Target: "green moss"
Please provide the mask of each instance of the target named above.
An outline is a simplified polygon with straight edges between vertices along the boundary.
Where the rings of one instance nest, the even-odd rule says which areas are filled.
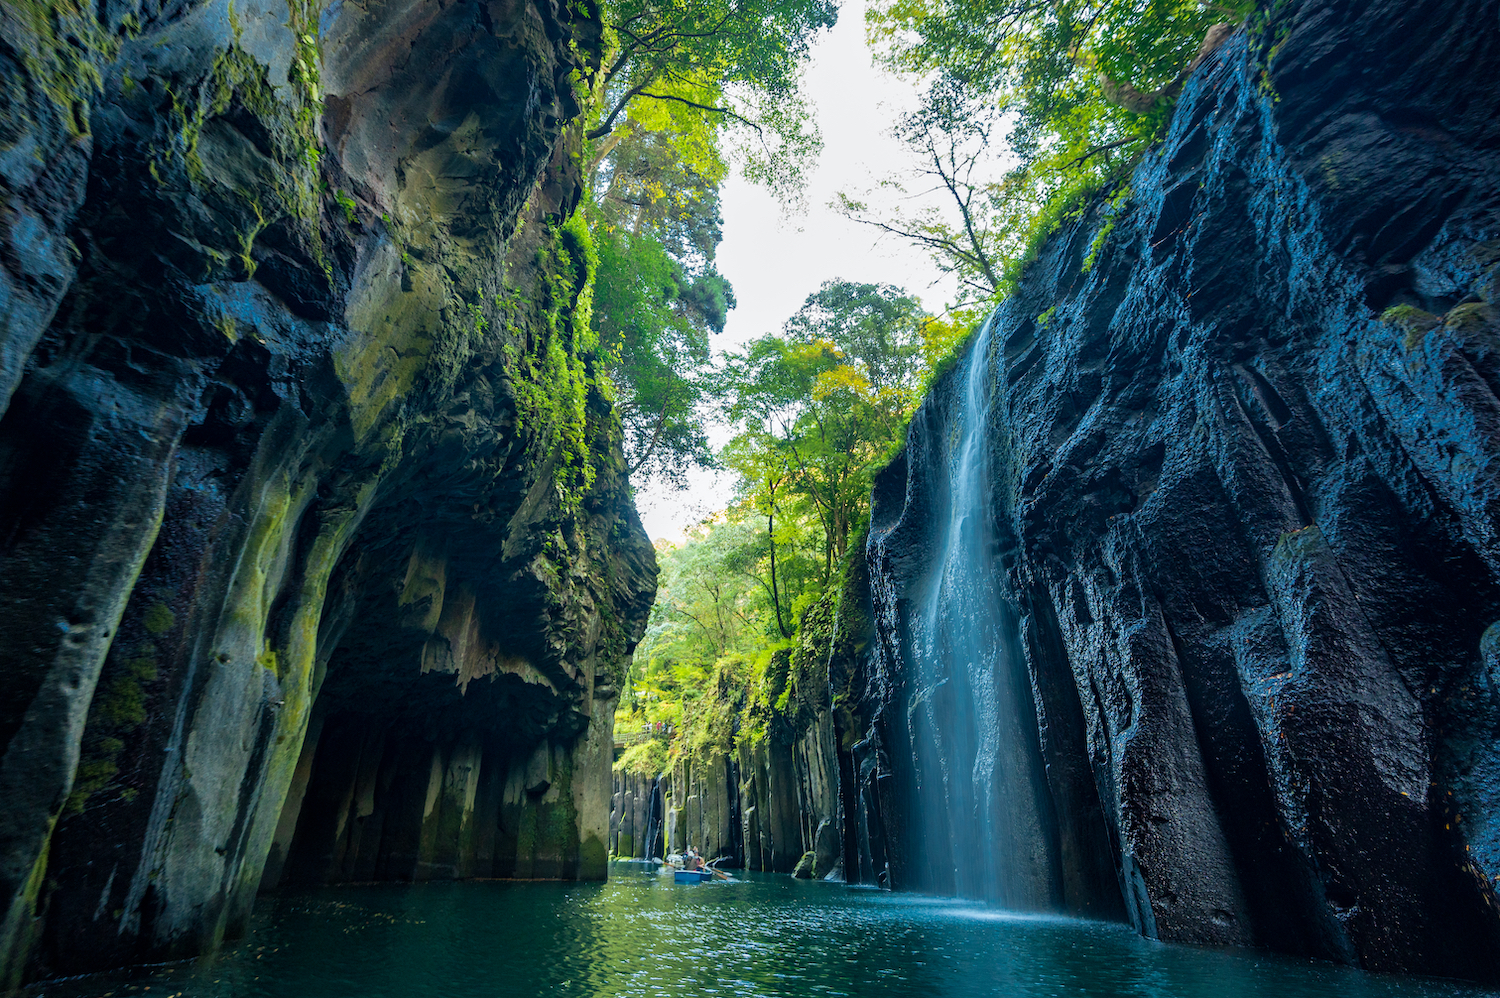
[[[26,965],[26,959],[31,953],[41,929],[41,920],[37,918],[37,904],[49,862],[52,833],[56,820],[56,816],[49,818],[42,846],[17,897],[12,900],[9,910],[0,924],[0,938],[6,945],[0,948],[0,992],[19,988]]]
[[[158,671],[154,651],[148,648],[143,651],[147,653],[131,659],[127,662],[127,674],[140,682],[152,682],[158,677]]]
[[[272,142],[277,169],[264,177],[265,191],[233,191],[253,220],[238,235],[238,247],[224,258],[238,256],[245,279],[253,276],[256,266],[251,254],[255,239],[271,223],[282,216],[293,219],[309,254],[327,275],[332,268],[323,251],[321,231],[321,196],[318,175],[317,90],[294,84],[292,102],[285,101],[271,81],[266,68],[238,45],[239,27],[231,7],[231,22],[236,41],[218,52],[205,79],[180,90],[163,81],[170,103],[167,135],[158,138],[147,166],[152,177],[161,187],[170,184],[178,166],[193,186],[215,185],[198,151],[205,125],[234,106],[244,107],[261,122]]]
[[[1449,329],[1463,333],[1490,328],[1494,325],[1495,314],[1490,305],[1485,302],[1460,304],[1443,315],[1442,324]]]
[[[104,692],[99,711],[99,719],[115,731],[129,731],[146,719],[144,692],[134,675],[127,674],[115,678]]]
[[[109,784],[118,772],[118,766],[113,758],[87,758],[81,760],[75,773],[74,786],[65,805],[65,812],[69,814],[82,813],[89,798]]]
[[[148,609],[143,618],[143,624],[148,633],[155,635],[160,635],[172,629],[175,624],[175,615],[167,604],[163,602],[157,602]]]
[[[74,814],[83,811],[89,799],[110,785],[119,774],[119,758],[125,747],[125,738],[148,718],[146,685],[158,680],[159,672],[155,648],[148,643],[138,648],[134,656],[122,662],[113,659],[112,674],[96,694],[91,706],[79,763],[75,771],[73,788],[65,804],[65,813]],[[158,610],[166,610],[165,604],[157,603],[146,611],[143,622],[149,632],[153,621],[161,624],[162,618]]]
[[[461,791],[448,785],[445,773],[442,778],[444,783],[432,812],[425,817],[422,825],[419,842],[419,859],[426,863],[436,863],[448,858],[462,858],[461,841],[463,829],[463,796]]]
[[[603,374],[595,367],[593,355],[598,347],[591,326],[593,280],[598,260],[582,216],[577,214],[552,231],[550,243],[538,251],[536,265],[543,275],[542,299],[536,305],[532,351],[517,357],[515,381],[521,427],[529,428],[541,449],[555,456],[557,492],[564,513],[575,513],[597,478],[587,401],[591,391],[599,390]]]
[[[120,39],[110,35],[98,21],[93,5],[72,0],[9,0],[7,5],[15,24],[22,28],[17,37],[6,39],[19,54],[25,71],[41,88],[53,105],[71,136],[77,138],[89,135],[89,105],[102,87],[102,78],[98,67],[113,60],[119,52]]]
[[[278,654],[274,649],[267,649],[258,656],[256,660],[258,664],[278,677],[280,677],[280,672]]]
[[[334,193],[334,199],[343,212],[347,222],[353,224],[357,217],[356,212],[357,204],[353,198],[345,193],[342,189],[336,189]]]
[[[1408,351],[1413,350],[1420,346],[1428,332],[1439,325],[1441,320],[1429,313],[1410,305],[1400,305],[1386,309],[1381,316],[1381,321],[1389,325],[1393,325],[1404,331],[1403,344]]]
[[[255,217],[255,221],[240,235],[239,256],[246,280],[253,278],[258,265],[252,256],[254,241],[269,224],[258,199],[252,196],[246,199]]]
[[[1127,206],[1132,193],[1131,187],[1127,184],[1122,184],[1115,193],[1106,201],[1106,216],[1105,221],[1091,242],[1089,250],[1082,264],[1082,272],[1090,273],[1113,232],[1117,222]]]

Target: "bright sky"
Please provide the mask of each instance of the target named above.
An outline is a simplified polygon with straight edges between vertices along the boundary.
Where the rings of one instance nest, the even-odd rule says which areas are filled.
[[[834,213],[828,206],[840,190],[862,199],[879,178],[902,172],[912,161],[905,147],[887,133],[891,122],[917,99],[913,84],[876,70],[864,42],[864,5],[862,0],[848,0],[841,9],[837,26],[815,45],[805,90],[815,106],[825,147],[810,181],[806,214],[788,219],[769,193],[735,176],[721,188],[724,239],[718,251],[718,268],[733,285],[738,303],[714,349],[729,349],[764,333],[775,332],[825,280],[894,284],[921,299],[928,312],[938,313],[957,295],[954,283],[940,274],[922,250]],[[653,538],[678,539],[683,530],[728,505],[732,478],[699,473],[687,490],[679,491],[648,484],[637,493],[637,503],[646,531]],[[726,431],[711,435],[716,446],[724,442]]]

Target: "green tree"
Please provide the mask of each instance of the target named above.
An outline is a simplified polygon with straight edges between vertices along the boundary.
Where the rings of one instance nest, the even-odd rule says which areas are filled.
[[[798,647],[830,621],[831,596],[861,522],[867,517],[870,475],[895,447],[935,363],[944,363],[962,327],[927,316],[912,297],[892,286],[834,281],[815,290],[777,336],[764,336],[732,355],[720,378],[728,392],[726,411],[739,431],[721,453],[721,462],[740,476],[735,502],[723,513],[690,532],[682,545],[659,544],[660,589],[645,636],[637,649],[617,723],[624,732],[658,720],[670,725],[673,734],[631,747],[618,765],[656,773],[684,755],[724,751],[786,723],[798,710],[793,692],[800,688]]]
[[[593,319],[617,395],[616,404],[624,432],[629,473],[645,472],[679,484],[688,466],[712,466],[713,458],[703,426],[710,333],[722,331],[728,310],[734,303],[732,288],[708,262],[695,268],[673,256],[652,232],[634,233],[600,224],[594,231],[599,263],[596,279]]]
[[[866,510],[871,471],[895,448],[906,419],[918,400],[925,315],[914,300],[891,287],[830,281],[810,297],[784,328],[785,336],[764,336],[730,357],[727,373],[732,395],[727,413],[740,431],[724,453],[725,463],[741,473],[749,502],[766,513],[773,554],[776,539],[769,518],[784,510],[807,515],[818,523],[821,533],[822,582],[826,584]]]
[[[658,543],[657,550],[661,573],[658,594],[645,634],[634,656],[616,722],[618,731],[635,732],[658,721],[670,727],[670,734],[633,747],[620,761],[621,766],[643,772],[659,772],[685,753],[731,750],[740,732],[741,715],[750,690],[758,685],[771,651],[788,643],[774,632],[764,591],[764,541],[753,520],[722,515],[691,530],[682,544]]]
[[[835,24],[838,6],[831,0],[616,0],[605,13],[611,44],[599,85],[596,121],[587,138],[607,141],[624,121],[637,127],[686,135],[694,130],[684,122],[706,120],[713,131],[738,128],[755,136],[743,153],[748,174],[784,194],[794,193],[804,165],[820,146],[800,93],[800,75],[815,34]]]
[[[616,408],[622,421],[629,472],[681,485],[688,467],[714,464],[704,429],[705,391],[710,334],[721,331],[734,301],[732,287],[716,270],[713,259],[722,233],[717,183],[724,171],[711,134],[696,137],[706,142],[693,158],[680,154],[689,137],[631,127],[620,130],[607,156],[595,163],[594,190],[586,209],[600,262],[596,278],[593,319],[616,392]]]
[[[928,82],[921,108],[900,122],[896,131],[918,154],[923,165],[911,179],[887,181],[903,198],[921,189],[938,193],[938,201],[918,210],[876,211],[864,199],[843,197],[844,213],[925,246],[944,269],[957,273],[973,304],[1004,295],[1041,240],[1100,188],[1123,179],[1141,152],[1160,136],[1189,71],[1254,7],[1252,0],[999,0],[881,0],[867,11],[867,34],[882,60],[891,68]]]
[[[826,0],[621,0],[606,9],[609,48],[597,93],[587,168],[592,192],[586,208],[600,260],[595,289],[595,325],[616,392],[630,472],[682,485],[688,468],[713,465],[704,427],[709,336],[721,330],[735,297],[713,263],[720,232],[718,185],[726,174],[725,147],[739,150],[748,174],[785,195],[798,189],[801,171],[819,146],[800,97],[800,70],[813,37],[836,18],[836,6]]]
[[[649,654],[670,659],[711,661],[761,641],[764,629],[757,617],[754,595],[759,580],[744,570],[743,550],[756,544],[754,526],[724,518],[690,530],[683,544],[658,546],[662,568],[658,595],[643,643]]]

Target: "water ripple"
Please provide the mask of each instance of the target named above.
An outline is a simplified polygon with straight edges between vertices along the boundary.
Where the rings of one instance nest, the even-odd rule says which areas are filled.
[[[841,998],[940,998],[1090,996],[1121,998],[1323,998],[1329,994],[1362,998],[1470,998],[1488,993],[1451,982],[1367,975],[1330,965],[1248,952],[1168,946],[1141,940],[1125,926],[1003,912],[969,903],[757,876],[732,884],[676,885],[620,863],[608,884],[516,883],[385,885],[275,895],[262,899],[247,937],[214,959],[33,987],[28,998],[245,998],[660,998],[837,996]]]

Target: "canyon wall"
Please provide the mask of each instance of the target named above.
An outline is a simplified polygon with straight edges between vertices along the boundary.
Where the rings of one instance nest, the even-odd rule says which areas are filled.
[[[241,925],[258,888],[278,883],[471,876],[604,877],[612,722],[617,685],[655,592],[655,559],[630,501],[618,429],[588,331],[592,250],[579,219],[579,99],[600,58],[600,22],[554,0],[307,4],[297,0],[114,0],[99,4],[7,4],[0,11],[0,197],[0,663],[0,983],[206,952]]]
[[[1500,314],[1495,303],[1500,244],[1500,12],[1494,1],[1306,0],[1281,4],[1232,38],[1187,82],[1165,140],[1135,168],[1128,194],[1061,225],[1008,299],[913,420],[906,451],[877,481],[868,550],[876,640],[865,683],[880,821],[895,887],[933,884],[923,810],[946,806],[912,719],[946,679],[924,685],[917,613],[939,561],[947,476],[961,419],[985,420],[995,543],[988,557],[1025,666],[1048,799],[1044,839],[1059,875],[1047,905],[1072,912],[1121,910],[1145,936],[1203,944],[1251,944],[1389,970],[1500,978],[1500,433]],[[971,374],[989,381],[987,410],[966,414],[961,389]]]

